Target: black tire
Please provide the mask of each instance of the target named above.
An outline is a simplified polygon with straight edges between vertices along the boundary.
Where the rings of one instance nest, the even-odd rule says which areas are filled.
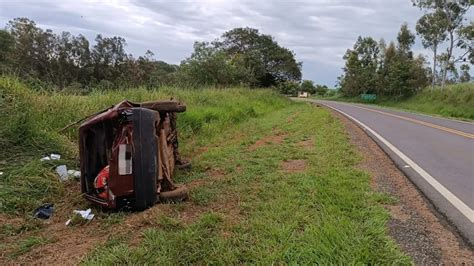
[[[163,203],[170,202],[181,202],[187,200],[189,196],[188,189],[183,185],[171,191],[160,192],[159,196],[160,202],[165,202]]]
[[[142,211],[154,205],[157,199],[156,190],[156,178],[158,169],[157,162],[157,139],[155,133],[155,125],[158,116],[158,112],[143,108],[133,108],[132,114],[133,130],[133,150],[132,165],[134,181],[134,193],[133,210]]]

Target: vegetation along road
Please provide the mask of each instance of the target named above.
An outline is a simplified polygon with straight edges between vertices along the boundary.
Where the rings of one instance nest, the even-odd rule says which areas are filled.
[[[327,101],[316,101],[345,115],[365,130],[390,156],[397,164],[426,195],[442,213],[446,215],[470,241],[474,243],[474,200],[473,195],[474,159],[473,155],[474,147],[474,123],[446,119],[378,108],[370,106]]]

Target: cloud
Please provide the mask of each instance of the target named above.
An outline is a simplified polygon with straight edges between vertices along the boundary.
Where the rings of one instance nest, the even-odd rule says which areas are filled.
[[[57,31],[68,31],[74,34],[83,34],[92,40],[99,33],[124,37],[128,44],[127,51],[136,55],[142,54],[148,49],[152,50],[157,58],[176,64],[190,55],[194,41],[213,40],[229,29],[247,26],[257,28],[263,33],[272,35],[282,45],[294,51],[298,60],[303,62],[303,77],[332,87],[344,64],[342,57],[346,50],[352,46],[358,36],[371,36],[377,39],[383,38],[387,41],[394,40],[401,24],[406,21],[412,30],[421,12],[417,8],[413,7],[410,0],[324,0],[268,1],[208,0],[186,1],[112,0],[107,1],[91,0],[59,1],[23,1],[8,0],[0,2],[0,24],[4,24],[16,17],[27,17],[36,21],[39,26]],[[418,43],[414,50],[425,51],[429,56],[429,51],[424,50]]]

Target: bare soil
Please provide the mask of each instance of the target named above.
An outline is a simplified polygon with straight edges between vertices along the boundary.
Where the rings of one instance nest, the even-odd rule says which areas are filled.
[[[267,136],[258,140],[253,144],[249,146],[247,150],[249,151],[253,151],[259,148],[268,144],[278,144],[282,143],[287,135],[287,134],[280,132],[276,132],[275,134]]]
[[[397,203],[385,206],[392,216],[388,224],[390,234],[402,250],[412,257],[416,264],[431,265],[437,264],[474,265],[474,250],[461,236],[445,217],[438,213],[432,204],[398,168],[382,149],[360,128],[343,115],[331,110],[334,115],[342,121],[347,132],[350,140],[363,156],[360,168],[367,171],[372,177],[371,184],[374,190],[388,194],[397,199]]]
[[[181,203],[178,209],[169,204],[158,204],[142,212],[131,212],[125,214],[123,220],[115,224],[107,225],[107,214],[103,214],[99,209],[92,209],[96,216],[92,221],[84,225],[72,226],[65,226],[65,222],[70,218],[74,209],[93,207],[86,204],[79,193],[80,189],[78,182],[71,182],[65,186],[65,199],[55,205],[55,213],[50,219],[39,222],[42,226],[38,229],[7,237],[1,241],[6,244],[2,249],[0,255],[0,265],[15,263],[16,264],[76,265],[89,253],[104,243],[112,237],[133,235],[128,244],[132,246],[138,245],[142,238],[141,232],[149,228],[160,226],[159,217],[164,215],[173,217],[184,224],[189,224],[197,220],[203,213],[211,211],[224,214],[226,223],[236,223],[240,220],[239,216],[238,199],[229,195],[206,206],[199,206],[190,201]],[[32,248],[27,252],[15,258],[8,256],[17,248],[15,244],[31,236],[48,239],[48,243],[44,243]],[[228,176],[224,171],[219,169],[207,170],[208,177],[192,181],[187,184],[188,189],[221,181]],[[1,215],[0,222],[5,225],[11,225],[17,228],[28,222],[25,218],[14,218],[7,215]]]
[[[310,150],[314,147],[314,143],[313,139],[308,139],[304,140],[300,142],[298,142],[298,146],[299,146],[304,149],[309,150]]]
[[[288,160],[282,162],[281,167],[284,171],[291,172],[301,172],[306,170],[307,166],[307,164],[305,160]]]

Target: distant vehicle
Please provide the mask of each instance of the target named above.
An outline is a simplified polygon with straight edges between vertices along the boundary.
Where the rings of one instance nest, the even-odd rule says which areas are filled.
[[[105,208],[143,210],[153,205],[158,201],[179,200],[185,200],[188,196],[186,187],[177,185],[171,180],[175,167],[190,165],[181,159],[178,152],[178,136],[176,126],[176,112],[185,112],[186,106],[176,101],[162,101],[148,102],[136,104],[128,101],[124,101],[91,117],[80,126],[79,133],[79,144],[81,171],[81,189],[86,199]]]

